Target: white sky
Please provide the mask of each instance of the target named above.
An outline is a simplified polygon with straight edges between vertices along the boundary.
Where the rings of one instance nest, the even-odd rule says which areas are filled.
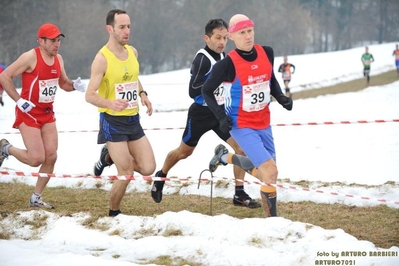
[[[225,215],[210,216],[186,211],[165,213],[152,217],[120,215],[115,218],[104,217],[101,221],[110,228],[105,232],[85,228],[79,224],[86,217],[87,213],[78,213],[71,217],[61,217],[49,211],[34,210],[20,213],[18,221],[9,217],[0,221],[0,229],[14,227],[14,233],[11,240],[0,240],[0,265],[144,265],[143,262],[165,255],[174,258],[182,258],[205,265],[315,265],[315,261],[329,259],[350,260],[357,265],[399,265],[399,247],[382,249],[367,241],[360,241],[340,229],[331,230],[281,217],[262,219],[254,218],[238,219]],[[322,96],[312,99],[296,100],[292,111],[288,112],[275,102],[270,103],[276,148],[279,177],[278,202],[311,201],[319,203],[336,203],[358,206],[374,206],[382,203],[392,208],[399,208],[399,122],[373,123],[377,119],[387,120],[399,119],[399,81],[386,86],[374,87],[371,76],[371,86],[361,92]],[[142,107],[142,124],[155,152],[158,171],[161,167],[167,153],[179,145],[186,119],[186,110],[192,102],[187,93],[189,69],[140,77],[157,112],[149,118]],[[84,94],[59,91],[55,106],[59,136],[59,150],[55,173],[60,175],[69,174],[76,176],[91,173],[94,162],[98,159],[101,145],[97,145],[98,114],[96,108],[84,101]],[[298,69],[292,78],[292,92],[338,83],[362,77],[362,65],[360,60],[364,47],[332,53],[289,56],[288,61]],[[169,173],[169,177],[176,177],[178,183],[166,182],[163,201],[167,201],[170,193],[210,195],[210,186],[204,184],[197,190],[197,180],[200,172],[207,167],[215,146],[222,142],[211,132],[203,137],[193,155],[175,166]],[[0,169],[11,175],[0,175],[0,182],[22,182],[34,186],[36,178],[29,176],[39,169],[25,166],[11,156]],[[18,147],[23,147],[22,137],[11,127],[14,119],[14,103],[5,96],[5,106],[0,109],[0,135]],[[371,75],[394,69],[393,51],[396,43],[368,46],[376,61],[371,66]],[[79,189],[92,188],[99,182],[105,183],[104,189],[109,190],[111,184],[107,181],[90,178],[53,178],[48,186],[65,186]],[[225,178],[229,185],[227,189],[214,189],[214,196],[232,198],[234,191],[232,169],[231,165],[217,168],[215,179]],[[33,219],[34,215],[47,216],[47,225],[36,232],[26,225],[26,220]],[[259,185],[252,183],[257,180],[247,174],[245,188],[252,198],[259,200]],[[128,192],[137,191],[147,192],[149,197],[150,186],[141,180],[129,183]],[[280,124],[305,123],[310,122],[338,122],[332,125],[276,126]],[[368,255],[361,257],[342,257],[341,251],[365,251]],[[396,255],[389,257],[371,257],[369,251],[394,251]],[[310,192],[290,182],[304,180],[310,181]],[[182,236],[164,236],[169,229],[181,230]],[[104,176],[117,173],[113,166],[104,170]],[[25,177],[16,177],[11,171],[25,171]],[[340,182],[341,185],[323,186],[322,182]],[[278,56],[275,60],[275,72],[283,59]],[[178,179],[192,177],[189,186]],[[321,256],[319,252],[326,252],[330,256]],[[332,253],[339,253],[339,258],[332,257]],[[121,233],[117,236],[111,234],[117,230]],[[369,189],[359,185],[372,185]],[[369,123],[357,123],[366,119]],[[340,121],[352,121],[341,125]],[[0,195],[0,203],[4,197],[8,195]],[[150,130],[157,127],[162,130]]]

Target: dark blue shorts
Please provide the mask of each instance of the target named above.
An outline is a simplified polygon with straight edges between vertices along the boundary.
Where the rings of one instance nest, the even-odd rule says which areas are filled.
[[[140,117],[138,114],[134,116],[112,116],[106,113],[100,113],[100,128],[97,143],[100,144],[106,143],[108,141],[113,142],[117,142],[130,141],[137,140],[141,138],[145,135],[142,127],[140,123]]]

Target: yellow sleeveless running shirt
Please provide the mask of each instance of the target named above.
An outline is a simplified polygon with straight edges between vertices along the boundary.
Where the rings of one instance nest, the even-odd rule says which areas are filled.
[[[139,110],[139,105],[138,101],[139,97],[138,77],[139,73],[139,63],[132,49],[129,45],[125,45],[125,48],[128,52],[128,58],[123,61],[119,60],[106,46],[102,47],[99,51],[103,54],[107,61],[107,69],[97,93],[104,98],[109,100],[124,99],[128,100],[129,106],[125,109],[121,111],[116,111],[106,108],[98,108],[98,112],[104,112],[114,116],[130,116],[138,114]]]

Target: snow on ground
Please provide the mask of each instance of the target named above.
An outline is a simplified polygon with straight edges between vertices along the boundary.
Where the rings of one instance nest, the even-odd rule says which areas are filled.
[[[97,223],[103,225],[104,230],[89,229],[81,225],[88,215],[80,213],[67,217],[43,210],[33,210],[10,215],[0,221],[0,234],[12,231],[10,239],[0,241],[0,265],[110,265],[152,265],[147,262],[161,256],[170,256],[175,263],[180,258],[203,265],[301,265],[353,265],[399,265],[399,247],[382,249],[367,241],[361,241],[340,229],[328,230],[312,225],[279,217],[264,219],[256,218],[238,219],[225,215],[210,216],[186,211],[165,213],[151,217],[120,215],[115,218],[104,217]],[[279,176],[278,201],[283,202],[311,201],[321,203],[336,203],[359,206],[374,206],[382,203],[392,208],[399,208],[399,138],[399,123],[389,121],[399,118],[399,81],[385,86],[371,87],[359,92],[330,95],[295,101],[293,110],[289,113],[275,102],[271,102],[272,121],[276,147]],[[161,167],[167,153],[179,145],[186,118],[186,110],[192,102],[187,94],[188,69],[141,77],[142,82],[158,112],[149,117],[142,108],[142,124],[156,154],[157,170]],[[102,147],[96,144],[98,121],[97,109],[86,103],[83,94],[59,92],[55,106],[59,136],[59,155],[55,173],[78,175],[90,173]],[[365,47],[332,53],[289,56],[289,61],[298,67],[291,84],[298,90],[333,84],[362,77],[360,58]],[[164,194],[178,193],[209,196],[210,186],[205,184],[198,189],[196,181],[200,172],[207,167],[214,148],[220,141],[212,132],[203,137],[192,156],[180,162],[170,171],[169,176],[178,178],[193,177],[190,186],[177,186],[166,183]],[[33,186],[37,180],[28,174],[37,172],[37,168],[30,168],[11,157],[2,165],[11,175],[0,175],[0,183],[22,182]],[[4,108],[0,108],[0,135],[19,147],[23,147],[22,137],[11,128],[14,117],[14,104],[6,96]],[[372,67],[372,75],[394,69],[392,53],[395,43],[369,46],[376,60]],[[64,186],[82,189],[95,187],[98,182],[103,182],[107,191],[111,186],[109,181],[90,178],[53,178],[48,186]],[[259,187],[252,176],[247,175],[246,191],[254,198],[259,199]],[[150,186],[145,181],[132,181],[127,192],[137,191],[149,192]],[[218,167],[215,178],[227,178],[227,182],[232,182],[232,166]],[[214,195],[229,198],[233,196],[233,184],[226,189],[215,188]],[[38,230],[33,230],[28,223],[33,219],[42,219],[46,223]],[[327,121],[339,122],[333,125],[311,125],[291,126],[288,124],[315,122],[322,123]],[[308,181],[310,192],[294,185],[297,189],[292,189],[293,181]],[[115,174],[117,169],[113,166],[104,170],[104,175]],[[16,177],[10,169],[26,172],[26,177]],[[282,63],[282,58],[276,58],[275,65]],[[377,118],[387,122],[374,123]],[[149,130],[156,127],[172,129]],[[324,186],[326,182],[335,182],[329,186]],[[0,202],[8,196],[0,195]],[[338,121],[351,121],[344,125]],[[365,119],[368,123],[357,123]]]

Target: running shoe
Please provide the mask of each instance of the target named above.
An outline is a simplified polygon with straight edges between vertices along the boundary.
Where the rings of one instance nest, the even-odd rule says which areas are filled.
[[[220,165],[227,165],[227,163],[222,162],[221,159],[222,155],[227,154],[228,152],[227,148],[224,145],[220,144],[217,146],[216,147],[214,153],[215,153],[214,157],[211,160],[209,164],[209,170],[212,172],[216,171],[217,167]]]
[[[100,176],[102,173],[105,167],[110,166],[114,163],[113,162],[109,154],[108,149],[106,145],[104,145],[101,151],[101,153],[99,161],[96,162],[94,166],[94,175],[96,176]]]
[[[8,158],[8,154],[6,154],[3,150],[3,148],[7,145],[9,145],[9,142],[5,139],[1,139],[0,142],[0,168],[2,164],[5,159]]]
[[[33,202],[31,198],[30,201],[30,207],[36,207],[43,208],[54,209],[54,206],[51,205],[43,201],[40,196],[34,201]]]
[[[251,208],[257,208],[261,207],[261,203],[255,201],[245,192],[243,192],[239,194],[241,195],[234,195],[233,202],[234,206],[246,207]]]
[[[153,199],[156,203],[160,203],[162,201],[162,197],[163,193],[162,193],[165,182],[166,181],[154,181],[151,190],[151,195]],[[166,177],[166,175],[164,176],[162,176],[161,171],[160,169],[155,175],[156,177]]]

